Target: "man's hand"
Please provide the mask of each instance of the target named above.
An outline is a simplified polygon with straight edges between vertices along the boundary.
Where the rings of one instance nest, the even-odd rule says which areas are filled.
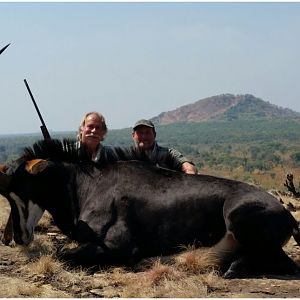
[[[192,164],[188,162],[184,162],[182,165],[182,171],[187,174],[197,174],[197,168]]]

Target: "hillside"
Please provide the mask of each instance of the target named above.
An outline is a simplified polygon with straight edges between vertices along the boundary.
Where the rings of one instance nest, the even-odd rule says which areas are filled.
[[[272,118],[276,119],[281,118],[287,118],[300,119],[300,113],[298,113],[286,108],[282,108],[248,94],[242,95],[223,94],[221,95],[215,96],[199,100],[191,104],[182,106],[174,110],[162,113],[151,119],[156,125],[165,125],[175,123],[180,123],[184,122],[189,123],[193,122],[196,123],[217,120],[245,120],[261,118]]]

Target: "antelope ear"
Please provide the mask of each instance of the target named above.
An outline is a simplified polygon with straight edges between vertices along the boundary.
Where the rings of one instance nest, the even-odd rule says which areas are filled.
[[[3,191],[7,191],[11,181],[11,176],[4,173],[5,172],[0,172],[0,190]]]
[[[30,161],[28,161],[27,160],[26,165],[25,167],[26,171],[34,175],[39,173],[45,170],[49,163],[47,160],[39,159],[34,159]]]
[[[8,169],[9,168],[5,165],[0,165],[0,172],[5,173],[6,173],[6,172]]]

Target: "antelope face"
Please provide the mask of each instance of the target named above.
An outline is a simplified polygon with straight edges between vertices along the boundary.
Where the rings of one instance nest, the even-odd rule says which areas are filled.
[[[11,207],[11,214],[13,222],[13,227],[14,239],[17,244],[24,245],[28,245],[33,239],[34,233],[34,229],[44,213],[44,209],[35,201],[30,197],[34,195],[35,187],[35,180],[32,169],[33,165],[31,164],[29,169],[28,161],[25,166],[18,167],[16,172],[10,170],[6,173],[0,171],[0,193],[7,198]],[[41,171],[41,164],[39,169]]]
[[[27,245],[33,240],[34,234],[34,230],[38,222],[41,218],[44,212],[44,210],[39,205],[32,202],[31,200],[25,201],[15,193],[11,192],[9,195],[8,199],[11,205],[11,212],[13,221],[14,239],[17,244],[23,245]]]

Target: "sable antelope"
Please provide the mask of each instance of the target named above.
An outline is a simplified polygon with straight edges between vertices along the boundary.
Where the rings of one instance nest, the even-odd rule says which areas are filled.
[[[180,245],[213,246],[212,251],[220,261],[220,264],[226,278],[263,274],[291,274],[298,271],[298,267],[281,248],[292,235],[300,246],[300,235],[297,221],[279,202],[276,198],[259,188],[237,181],[205,175],[188,175],[178,172],[152,166],[140,161],[107,161],[98,166],[79,157],[74,145],[68,141],[46,140],[35,144],[32,148],[27,148],[23,157],[11,165],[7,173],[0,173],[0,191],[10,202],[13,220],[14,238],[17,244],[27,245],[32,241],[35,227],[45,210],[49,211],[54,221],[62,232],[79,243],[78,248],[66,250],[60,253],[62,258],[75,264],[90,265],[102,265],[131,262],[143,257],[170,254],[180,250]]]

